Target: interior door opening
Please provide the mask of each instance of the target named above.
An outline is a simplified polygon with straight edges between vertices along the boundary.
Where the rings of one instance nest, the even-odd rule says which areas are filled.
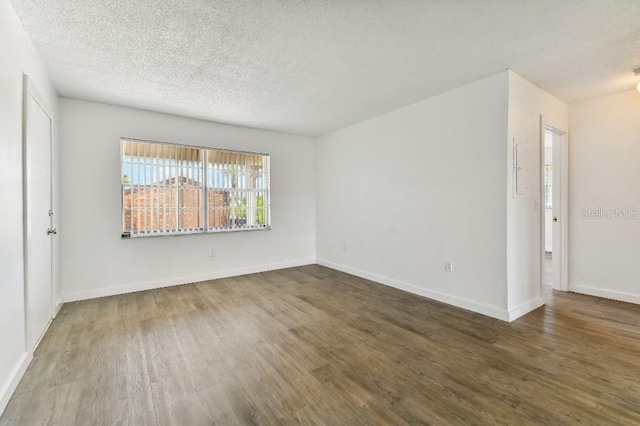
[[[544,201],[544,210],[541,216],[542,226],[542,292],[546,303],[553,303],[553,291],[568,291],[566,268],[566,215],[567,185],[566,164],[567,156],[566,133],[549,126],[544,126],[542,142],[543,153],[542,172],[542,192],[541,196]]]

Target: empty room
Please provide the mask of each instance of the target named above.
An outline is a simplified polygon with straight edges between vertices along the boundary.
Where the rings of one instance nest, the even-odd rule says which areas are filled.
[[[212,0],[178,1],[0,0],[0,419],[0,425],[165,425],[640,424],[640,3],[636,0],[340,0]]]

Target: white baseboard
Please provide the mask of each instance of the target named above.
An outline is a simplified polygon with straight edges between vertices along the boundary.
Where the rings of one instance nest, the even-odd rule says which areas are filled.
[[[569,287],[569,291],[582,294],[599,297],[630,303],[640,304],[640,294],[637,294],[621,292],[600,288],[582,285],[574,283],[570,283]]]
[[[53,318],[56,318],[62,307],[64,303],[63,303],[62,299],[61,299],[57,301],[56,305],[55,305]]]
[[[218,271],[202,274],[170,278],[161,280],[141,282],[96,289],[83,291],[69,292],[63,295],[63,302],[70,302],[128,293],[185,284],[249,274],[307,265],[316,263],[314,258],[308,258],[284,262],[252,266],[248,267]]]
[[[33,358],[33,354],[30,352],[23,354],[11,373],[10,376],[0,390],[0,416],[3,413],[12,396],[16,389],[26,370]]]
[[[528,301],[514,308],[509,310],[508,315],[509,318],[508,321],[511,322],[532,311],[544,305],[544,301],[540,296],[538,298]]]
[[[425,297],[464,309],[504,321],[509,321],[509,315],[507,311],[498,308],[475,302],[452,295],[430,290],[422,287],[379,275],[336,263],[323,259],[317,259],[318,264],[385,285]]]

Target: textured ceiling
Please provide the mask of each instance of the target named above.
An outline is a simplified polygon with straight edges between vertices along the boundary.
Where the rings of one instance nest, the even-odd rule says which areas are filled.
[[[640,1],[636,0],[480,0],[452,1],[382,0],[224,0],[11,0],[33,44],[46,63],[60,95],[136,107],[216,121],[314,136],[320,135],[459,86],[509,68],[567,102],[634,88],[637,81],[630,71],[640,66]]]

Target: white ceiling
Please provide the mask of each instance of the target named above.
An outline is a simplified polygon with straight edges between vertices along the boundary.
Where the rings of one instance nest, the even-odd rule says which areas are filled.
[[[640,0],[468,0],[464,1],[368,0],[191,0],[11,0],[38,53],[43,57],[60,95],[106,102],[216,121],[306,135],[317,136],[462,85],[509,68],[567,102],[634,88],[637,80],[630,71],[640,66]]]

